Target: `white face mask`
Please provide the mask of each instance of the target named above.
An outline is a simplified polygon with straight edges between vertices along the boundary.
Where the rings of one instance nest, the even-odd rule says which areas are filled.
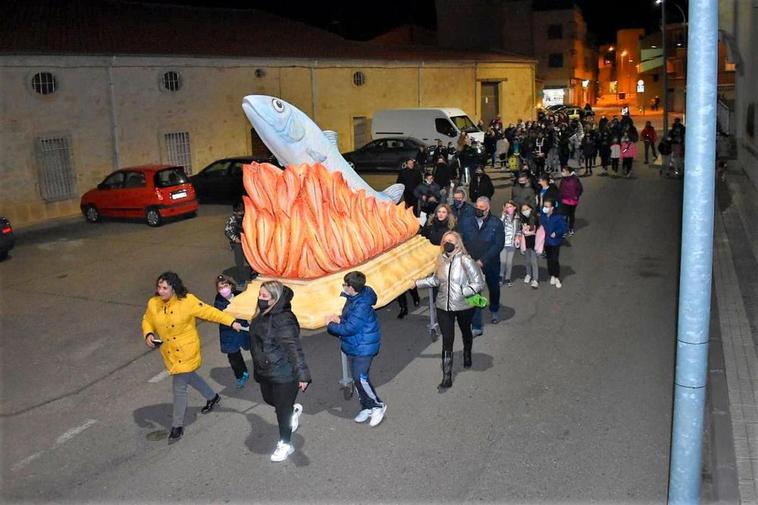
[[[550,211],[553,209],[549,207],[543,207],[542,209],[543,213],[548,214],[550,214]]]
[[[527,210],[529,209],[522,211],[522,213],[525,217],[529,217],[531,213],[531,210]]]

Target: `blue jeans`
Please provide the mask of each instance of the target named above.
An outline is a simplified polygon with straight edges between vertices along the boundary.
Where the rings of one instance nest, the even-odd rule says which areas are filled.
[[[500,303],[500,294],[499,273],[500,267],[499,263],[490,268],[488,268],[483,271],[488,290],[489,300],[490,304],[489,309],[493,316],[498,316]],[[482,309],[476,307],[472,321],[472,328],[475,330],[482,330],[483,326],[482,315]]]
[[[369,372],[374,356],[348,356],[348,361],[355,386],[359,394],[362,409],[369,409],[381,407],[382,403],[369,379]]]

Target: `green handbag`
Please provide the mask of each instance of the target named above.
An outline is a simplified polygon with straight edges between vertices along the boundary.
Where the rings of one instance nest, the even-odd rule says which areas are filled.
[[[470,296],[466,298],[467,303],[473,307],[484,308],[488,306],[489,302],[487,298],[478,293]]]

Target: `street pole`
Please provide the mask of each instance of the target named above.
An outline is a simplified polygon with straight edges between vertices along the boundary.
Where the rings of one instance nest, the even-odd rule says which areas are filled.
[[[712,272],[714,207],[718,30],[718,0],[689,0],[689,19],[693,26],[688,32],[687,109],[695,116],[688,124],[685,142],[686,146],[680,279],[676,368],[671,456],[668,499],[670,504],[698,504],[700,499],[704,410],[706,388]]]
[[[664,138],[668,133],[668,88],[667,65],[667,52],[666,29],[666,5],[665,0],[661,0],[662,38],[663,71],[663,130],[662,134]]]

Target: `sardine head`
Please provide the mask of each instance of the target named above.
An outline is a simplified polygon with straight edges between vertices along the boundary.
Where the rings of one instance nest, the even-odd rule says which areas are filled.
[[[290,104],[278,98],[264,95],[250,95],[243,98],[242,108],[250,122],[264,142],[274,154],[286,149],[287,144],[295,143],[303,139],[305,135],[305,130],[298,116],[298,110]]]

